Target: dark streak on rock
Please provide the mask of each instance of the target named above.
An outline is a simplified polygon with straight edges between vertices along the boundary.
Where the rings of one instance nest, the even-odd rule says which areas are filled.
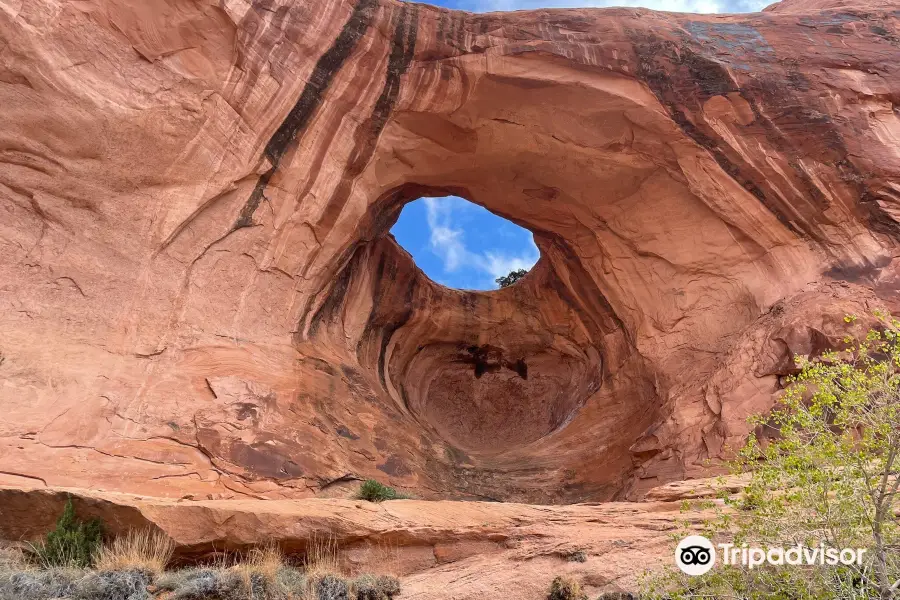
[[[345,426],[343,425],[337,427],[335,431],[338,435],[347,439],[354,440],[359,440],[361,437],[355,434]]]
[[[380,471],[392,476],[403,476],[411,474],[411,472],[401,459],[395,455],[390,455],[383,464],[376,465]]]
[[[894,237],[896,239],[900,239],[900,224],[879,204],[875,195],[858,182],[859,187],[864,188],[861,190],[859,203],[862,210],[866,212],[868,216],[868,224],[874,231]],[[854,166],[852,170],[854,174],[858,173]]]
[[[849,158],[849,151],[841,134],[831,117],[798,99],[792,90],[804,91],[810,87],[804,75],[796,71],[790,71],[787,86],[776,80],[756,80],[744,89],[743,93],[750,103],[756,120],[763,126],[767,139],[777,149],[790,157],[789,164],[808,197],[812,199],[817,212],[814,216],[818,221],[827,221],[825,213],[831,203],[798,161],[800,156],[808,156],[823,164],[833,164],[837,169],[843,182],[851,188],[859,197],[858,207],[862,216],[867,219],[869,228],[900,239],[900,225],[873,200],[866,182],[868,176],[860,171]],[[807,150],[801,153],[781,132],[791,127],[804,126],[805,141],[809,148],[813,148],[817,151],[814,155]],[[787,121],[777,125],[760,110],[758,96],[765,105],[781,107],[778,115],[779,121]]]
[[[273,166],[262,175],[261,175],[250,197],[241,210],[231,230],[232,232],[245,227],[249,227],[253,225],[253,216],[262,201],[266,189],[278,166]]]
[[[633,42],[639,65],[639,73],[663,105],[668,109],[673,120],[685,134],[709,152],[723,170],[727,174],[760,201],[780,222],[797,235],[803,234],[792,222],[776,202],[770,200],[759,184],[746,176],[741,168],[723,150],[714,132],[708,133],[702,130],[685,115],[682,107],[693,107],[699,112],[703,102],[713,96],[740,91],[727,69],[720,63],[696,52],[688,46],[678,46],[672,41],[640,38],[633,34]],[[683,77],[677,78],[669,74],[681,66],[687,70]],[[693,85],[679,85],[677,81],[690,81]]]
[[[827,270],[822,274],[832,279],[857,283],[862,283],[868,285],[874,285],[877,281],[882,269],[891,263],[890,257],[886,256],[876,257],[874,262],[870,261],[866,259],[862,264],[839,264]]]
[[[715,60],[701,55],[706,49],[698,49],[689,38],[683,44],[647,37],[633,36],[634,47],[639,59],[640,73],[683,131],[712,155],[723,170],[760,200],[766,208],[794,233],[819,242],[827,237],[820,225],[829,223],[828,211],[831,202],[805,169],[800,159],[807,156],[822,164],[835,164],[844,182],[859,196],[858,210],[873,230],[900,239],[900,226],[875,200],[866,183],[871,177],[854,165],[840,131],[824,108],[820,111],[799,96],[810,89],[810,83],[796,65],[782,61],[783,68],[774,70],[781,75],[767,75],[765,69],[749,77],[739,86],[724,67]],[[791,169],[785,174],[791,185],[803,190],[804,198],[801,203],[786,204],[771,190],[772,184],[752,166],[745,164],[711,128],[693,123],[684,111],[701,114],[703,102],[712,95],[739,92],[754,113],[754,123],[748,127],[758,127],[775,149],[784,154]],[[803,127],[803,148],[782,132]],[[875,68],[877,64],[860,64],[854,67],[863,72]],[[686,67],[688,73],[678,78],[676,70]],[[759,107],[778,108],[774,115]],[[877,25],[869,27],[878,36]]]
[[[341,476],[324,482],[320,485],[319,489],[324,490],[341,483],[345,483],[357,481],[364,481],[361,477],[348,473]]]
[[[386,326],[382,331],[380,348],[378,356],[378,374],[382,387],[386,389],[386,383],[385,372],[387,368],[387,359],[386,354],[389,343],[395,332],[403,326],[413,315],[412,300],[415,288],[411,284],[407,288],[407,293],[403,300],[404,311],[393,321]]]
[[[375,151],[378,140],[393,110],[401,89],[401,79],[408,69],[413,59],[417,37],[419,6],[402,4],[396,23],[384,86],[371,114],[367,121],[359,126],[355,133],[354,147],[340,181],[328,202],[317,227],[326,232],[331,229],[345,206],[355,181],[368,164]]]
[[[253,192],[241,211],[231,230],[235,230],[252,225],[252,217],[264,196],[265,189],[278,168],[281,159],[294,139],[305,129],[331,83],[370,26],[378,5],[376,0],[359,0],[346,24],[329,49],[318,60],[308,81],[304,88],[298,101],[269,141],[265,149],[265,154],[272,167],[261,176]]]
[[[359,247],[357,250],[341,271],[334,283],[327,297],[313,317],[309,327],[309,337],[315,337],[320,326],[324,320],[331,317],[336,314],[343,304],[350,281],[355,266],[361,253]]]

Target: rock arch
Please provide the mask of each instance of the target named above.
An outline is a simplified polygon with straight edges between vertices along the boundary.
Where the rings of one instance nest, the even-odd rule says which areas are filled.
[[[68,4],[54,19],[43,1],[0,15],[15,60],[3,62],[2,93],[15,110],[0,118],[11,140],[0,178],[0,197],[10,216],[2,266],[13,311],[3,313],[6,385],[0,393],[10,415],[0,454],[2,478],[132,491],[169,495],[293,497],[335,493],[358,477],[378,476],[424,496],[562,502],[640,496],[649,486],[698,473],[746,433],[745,415],[768,407],[790,365],[786,355],[838,337],[844,313],[895,300],[897,157],[896,16],[886,8],[807,7],[787,2],[761,14],[706,17],[628,9],[549,11],[478,15],[389,0],[323,3],[232,3],[203,7],[157,0],[140,11],[126,2],[107,0],[90,13]],[[543,258],[520,286],[484,294],[447,290],[428,281],[386,234],[405,201],[436,193],[461,195],[533,231]],[[857,62],[838,65],[838,45]],[[59,65],[77,65],[86,72],[74,75]]]

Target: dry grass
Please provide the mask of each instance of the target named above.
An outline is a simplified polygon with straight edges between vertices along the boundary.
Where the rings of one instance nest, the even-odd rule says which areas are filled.
[[[269,580],[274,580],[278,573],[284,566],[284,556],[280,549],[277,545],[271,543],[259,548],[255,548],[251,550],[246,561],[246,565],[255,572],[262,574]]]
[[[174,542],[163,532],[156,530],[132,530],[128,534],[115,538],[112,542],[102,546],[95,559],[95,569],[103,571],[137,570],[155,573],[162,573],[172,557],[175,546]]]
[[[20,572],[35,569],[34,565],[29,562],[25,553],[20,547],[13,546],[7,547],[0,547],[0,573],[5,572]]]
[[[313,537],[309,542],[303,569],[291,565],[277,545],[271,544],[248,549],[243,552],[219,552],[207,566],[171,571],[164,570],[173,555],[174,542],[158,531],[132,531],[112,541],[96,553],[94,570],[42,569],[27,560],[17,548],[0,548],[0,600],[46,600],[50,598],[77,598],[81,600],[120,600],[126,598],[150,598],[142,594],[149,584],[155,586],[160,595],[155,597],[182,600],[216,599],[221,600],[337,600],[387,600],[400,594],[400,582],[395,576],[365,574],[347,577],[350,568],[334,536]],[[377,559],[383,557],[386,563],[397,558],[396,549],[382,544],[374,544],[366,549],[364,565],[377,568]]]
[[[334,537],[319,537],[314,535],[310,540],[304,564],[304,570],[308,577],[311,579],[327,575],[342,575],[342,570],[340,565],[338,544]]]
[[[279,573],[284,567],[284,557],[279,547],[273,543],[264,546],[251,549],[246,556],[240,555],[236,556],[230,570],[238,573],[249,587],[252,575],[258,575],[264,578],[269,583],[275,582]]]
[[[370,573],[374,570],[380,574],[398,577],[402,574],[399,546],[395,543],[380,541],[376,543],[369,543],[361,550],[353,564],[351,571],[351,575],[361,575]]]

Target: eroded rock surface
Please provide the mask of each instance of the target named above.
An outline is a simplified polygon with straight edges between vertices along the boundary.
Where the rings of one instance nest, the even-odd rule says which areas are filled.
[[[638,497],[651,487],[698,473],[747,434],[746,415],[768,409],[792,365],[789,353],[825,347],[844,336],[843,315],[895,304],[900,178],[900,8],[896,3],[788,2],[758,14],[701,17],[636,9],[554,10],[478,15],[389,0],[310,2],[283,0],[0,0],[0,329],[0,480],[8,484],[78,487],[178,498],[288,498],[346,494],[359,478],[375,477],[426,498],[493,499],[547,503]],[[388,233],[404,203],[421,195],[459,194],[533,231],[542,257],[528,277],[494,293],[450,290],[428,280]]]
[[[563,573],[581,581],[593,599],[600,592],[637,591],[639,578],[648,570],[670,561],[675,545],[670,538],[682,523],[697,524],[714,515],[711,509],[682,511],[680,502],[615,502],[592,505],[542,506],[506,503],[400,500],[379,504],[341,499],[184,501],[138,497],[126,494],[45,488],[30,490],[0,487],[0,538],[27,539],[48,531],[70,495],[79,516],[103,519],[110,533],[120,533],[133,528],[162,530],[176,542],[175,565],[207,560],[214,552],[243,551],[255,544],[277,544],[292,560],[300,560],[312,540],[325,540],[339,549],[337,564],[348,574],[391,572],[402,579],[402,597],[420,600],[477,600],[508,597],[523,600],[544,600],[552,578]]]

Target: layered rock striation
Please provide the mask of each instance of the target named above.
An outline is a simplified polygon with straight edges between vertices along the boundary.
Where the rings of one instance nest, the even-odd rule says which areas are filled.
[[[553,503],[640,497],[649,487],[700,473],[748,433],[745,417],[770,407],[792,365],[790,354],[820,351],[845,335],[844,315],[896,304],[900,185],[900,5],[784,2],[757,14],[697,16],[636,9],[550,10],[479,15],[390,0],[307,2],[272,0],[0,0],[0,303],[0,406],[0,483],[76,487],[184,498],[294,498],[343,494],[358,478],[377,477],[426,498],[490,499]],[[542,256],[530,274],[514,286],[490,293],[448,289],[429,280],[388,234],[403,205],[417,197],[458,194],[532,231]]]

